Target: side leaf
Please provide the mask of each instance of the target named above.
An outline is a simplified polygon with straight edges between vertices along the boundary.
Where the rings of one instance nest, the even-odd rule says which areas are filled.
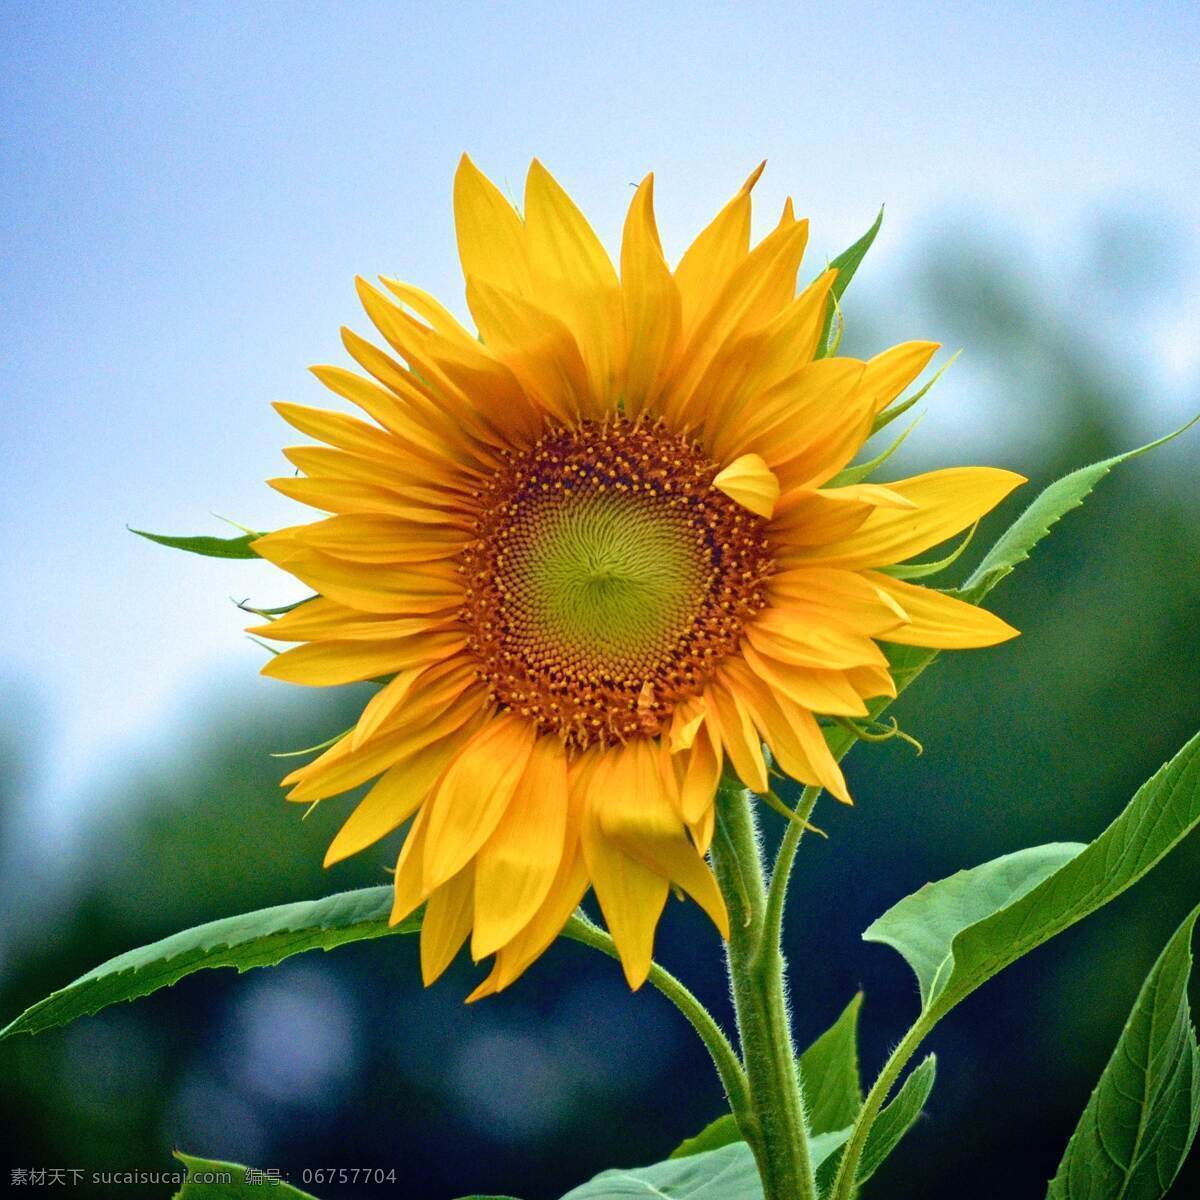
[[[668,1197],[672,1200],[763,1200],[763,1189],[752,1151],[745,1142],[739,1141],[712,1150],[667,1160],[644,1168],[607,1170],[566,1194],[561,1200],[663,1200]],[[809,1138],[810,1155],[815,1170],[847,1141],[850,1128]]]
[[[862,1183],[873,1175],[892,1152],[920,1115],[934,1084],[936,1073],[936,1056],[930,1054],[907,1077],[895,1097],[882,1111],[871,1128],[859,1166],[857,1181]]]
[[[1116,466],[1173,440],[1200,420],[1199,415],[1179,429],[1148,444],[1071,472],[1046,488],[996,542],[979,565],[959,590],[960,597],[976,604],[1019,563],[1026,560],[1035,546],[1066,513],[1081,505],[1100,480]]]
[[[172,1200],[260,1200],[266,1191],[275,1200],[315,1200],[310,1194],[257,1170],[237,1164],[199,1158],[176,1150],[173,1155],[188,1169],[185,1181]]]
[[[866,931],[864,939],[893,945],[912,966],[921,986],[924,1018],[930,1025],[999,970],[1113,899],[1145,874],[1200,823],[1200,738],[1198,734],[1141,788],[1118,818],[1093,842],[1081,850],[1069,844],[1026,850],[924,887],[889,910]]]
[[[936,1073],[936,1056],[930,1054],[906,1078],[892,1101],[882,1110],[872,1126],[859,1161],[856,1186],[860,1185],[872,1176],[890,1155],[920,1115],[934,1084]],[[818,1183],[821,1190],[826,1191],[833,1181],[842,1155],[837,1154],[826,1160],[818,1174]]]
[[[829,266],[837,269],[838,273],[831,287],[831,295],[827,303],[827,311],[818,344],[817,357],[824,357],[831,352],[831,328],[836,307],[878,234],[885,211],[882,206],[875,221],[864,235],[830,262]]]
[[[799,1058],[797,1064],[805,1097],[809,1129],[817,1136],[842,1131],[852,1124],[862,1103],[857,1041],[858,1021],[863,995],[860,991],[852,999],[832,1026],[817,1038]],[[697,1134],[683,1141],[670,1155],[671,1159],[687,1157],[743,1140],[734,1115],[726,1113],[709,1124]]]
[[[874,922],[863,934],[864,940],[892,946],[909,963],[917,977],[923,1008],[928,1006],[934,994],[936,982],[949,957],[954,939],[961,931],[1019,899],[1083,851],[1083,843],[1052,843],[1012,853],[932,883],[905,897]]]
[[[1196,1132],[1195,1114],[1200,1080],[1200,1056],[1188,1001],[1192,938],[1200,907],[1190,913],[1166,946],[1144,984],[1113,1053],[1071,1139],[1057,1173],[1048,1188],[1047,1200],[1158,1200],[1166,1194],[1186,1158]]]
[[[209,557],[232,559],[259,559],[258,555],[251,547],[251,543],[264,535],[260,533],[248,533],[232,538],[220,538],[209,536],[177,536],[157,534],[129,527],[130,531],[157,544]]]
[[[855,1120],[863,1101],[858,1058],[858,1019],[863,997],[862,992],[858,992],[829,1029],[814,1041],[797,1060],[806,1103],[809,1128],[817,1134],[843,1129]]]
[[[711,1122],[695,1135],[686,1139],[669,1155],[670,1159],[684,1158],[716,1149],[744,1140],[733,1113],[726,1113]]]
[[[276,964],[293,955],[314,949],[328,950],[345,943],[397,933],[412,933],[420,929],[420,912],[396,926],[388,927],[393,888],[381,886],[340,893],[323,899],[277,906],[201,925],[113,958],[32,1006],[0,1032],[0,1040],[18,1033],[36,1033],[94,1013],[112,1004],[147,995],[204,968],[233,967],[240,971]]]

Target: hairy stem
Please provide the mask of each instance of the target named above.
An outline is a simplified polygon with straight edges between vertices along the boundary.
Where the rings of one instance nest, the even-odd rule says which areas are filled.
[[[733,1111],[739,1122],[750,1115],[749,1090],[745,1071],[726,1035],[706,1008],[681,981],[657,963],[653,963],[647,981],[674,1004],[693,1027],[709,1051]],[[611,936],[578,911],[568,921],[563,931],[564,936],[600,951],[619,962],[619,953]]]
[[[795,819],[788,822],[782,837],[771,871],[764,918],[763,941],[781,947],[782,923],[788,884],[796,853],[803,835],[805,824],[811,815],[822,788],[811,785],[805,787],[795,810]]]
[[[827,1200],[852,1200],[856,1193],[858,1167],[872,1127],[884,1103],[904,1068],[928,1033],[934,1022],[924,1012],[892,1052],[868,1094],[857,1117],[850,1137],[841,1156],[838,1172]]]
[[[731,934],[727,948],[727,960],[749,1091],[750,1120],[738,1123],[755,1155],[762,1180],[765,1200],[815,1200],[817,1193],[809,1152],[804,1108],[784,990],[784,962],[779,943],[777,924],[767,927],[768,901],[751,794],[734,782],[723,779],[718,794],[717,820],[721,835],[714,839],[712,863],[730,911]]]

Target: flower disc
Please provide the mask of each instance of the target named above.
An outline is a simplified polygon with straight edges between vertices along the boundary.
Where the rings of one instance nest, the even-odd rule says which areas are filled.
[[[744,622],[765,606],[770,558],[761,520],[711,485],[718,468],[696,446],[662,427],[618,419],[547,432],[530,451],[510,457],[483,498],[476,537],[463,557],[469,582],[464,617],[471,631],[470,643],[495,700],[537,720],[541,728],[580,748],[658,731],[678,700],[699,694],[717,664],[736,649]]]

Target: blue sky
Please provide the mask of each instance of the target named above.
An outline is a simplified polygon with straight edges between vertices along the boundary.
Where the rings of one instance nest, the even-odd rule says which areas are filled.
[[[188,705],[216,681],[243,678],[269,703],[280,685],[248,682],[260,660],[226,598],[250,594],[268,604],[296,594],[266,566],[172,556],[125,533],[125,523],[177,532],[219,531],[210,510],[265,528],[295,520],[295,510],[260,482],[283,468],[278,448],[291,440],[269,400],[321,401],[306,364],[340,358],[338,325],[363,326],[350,283],[355,272],[398,274],[462,307],[449,208],[451,173],[463,149],[516,194],[536,153],[571,191],[612,246],[634,181],[654,169],[665,243],[675,253],[761,157],[771,162],[760,190],[765,223],[790,191],[812,219],[815,262],[854,239],[886,199],[888,226],[862,286],[883,308],[900,306],[901,264],[944,222],[967,215],[980,227],[1051,264],[1082,222],[1106,206],[1145,208],[1172,227],[1182,249],[1178,280],[1149,346],[1164,386],[1195,393],[1200,297],[1196,259],[1200,10],[1193,4],[726,4],[4,3],[0,37],[0,254],[2,454],[0,679],[11,695],[37,697],[47,797],[83,796],[91,763],[130,762],[167,731],[185,736]]]

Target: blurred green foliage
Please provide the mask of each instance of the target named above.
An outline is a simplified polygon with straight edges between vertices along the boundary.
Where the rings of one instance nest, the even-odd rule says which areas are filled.
[[[655,1161],[722,1110],[705,1053],[656,994],[628,995],[613,964],[560,944],[511,992],[468,1009],[460,1003],[475,972],[464,962],[430,993],[420,988],[413,942],[389,939],[296,959],[269,973],[205,972],[147,1000],[0,1049],[0,1119],[9,1136],[8,1166],[170,1170],[170,1148],[293,1171],[320,1166],[397,1167],[407,1184],[400,1194],[431,1200],[479,1191],[547,1200],[605,1166]],[[864,1068],[868,1076],[917,1011],[916,993],[904,963],[858,936],[887,906],[928,880],[1033,843],[1095,837],[1148,775],[1200,727],[1200,537],[1195,480],[1200,459],[1196,434],[1116,472],[994,597],[997,610],[1025,632],[1014,644],[942,659],[897,706],[901,723],[926,745],[921,759],[897,743],[859,748],[848,762],[857,807],[822,804],[816,820],[831,836],[806,841],[790,903],[788,945],[800,1042],[825,1029],[861,985]],[[186,732],[141,761],[111,765],[80,829],[48,875],[23,869],[39,836],[39,816],[20,803],[37,748],[17,732],[30,724],[11,704],[0,737],[0,890],[9,919],[0,939],[0,1020],[117,952],[216,916],[385,880],[388,846],[323,872],[322,851],[350,801],[329,801],[310,814],[281,800],[282,764],[266,751],[313,744],[349,724],[362,695],[245,689],[199,704]],[[869,1190],[893,1199],[1041,1195],[1149,968],[1200,889],[1200,846],[1192,841],[1114,905],[1010,969],[948,1018],[930,1041],[941,1067],[928,1112]],[[1148,424],[1137,338],[1116,339],[1090,305],[1148,305],[1144,255],[1099,254],[1070,287],[977,239],[927,246],[903,299],[864,315],[852,301],[844,353],[865,353],[914,334],[936,336],[985,370],[994,403],[981,405],[961,461],[1002,462],[1033,480],[983,532],[955,579],[1039,488],[1065,472],[1166,431]],[[724,1018],[729,1007],[716,938],[689,906],[672,906],[662,930],[659,953]],[[950,461],[934,436],[905,445],[896,473]],[[928,399],[932,434],[940,407],[966,403],[953,370]],[[1197,1194],[1195,1166],[1177,1184],[1177,1195]]]

